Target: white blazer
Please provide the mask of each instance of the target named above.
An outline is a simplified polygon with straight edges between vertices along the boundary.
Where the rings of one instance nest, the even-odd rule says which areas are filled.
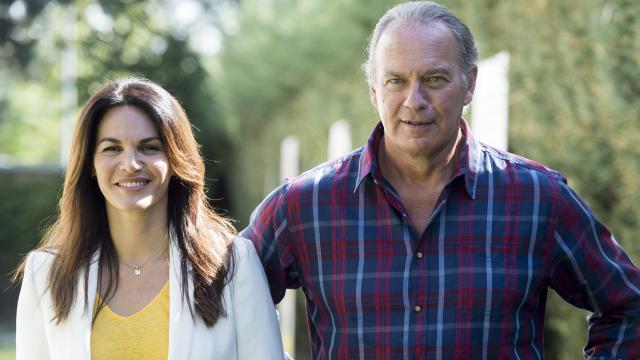
[[[227,317],[221,317],[212,328],[207,327],[200,318],[193,319],[187,303],[182,299],[180,282],[181,276],[179,248],[172,242],[170,254],[170,312],[168,360],[197,359],[283,359],[283,348],[275,310],[267,285],[265,274],[251,241],[237,236],[234,241],[235,269],[232,280],[222,291]],[[16,360],[30,359],[51,359],[70,360],[91,358],[90,340],[92,329],[92,312],[97,289],[98,255],[94,256],[90,265],[88,281],[88,303],[85,309],[84,273],[80,274],[75,301],[65,322],[57,324],[52,320],[54,316],[51,297],[48,288],[48,275],[53,255],[40,251],[29,254],[20,293],[17,308],[16,341]],[[193,284],[189,276],[189,292],[193,302]]]

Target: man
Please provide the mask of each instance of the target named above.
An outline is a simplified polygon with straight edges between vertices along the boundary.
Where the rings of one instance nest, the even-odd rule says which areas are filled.
[[[547,290],[550,286],[573,305],[592,311],[585,358],[640,359],[640,272],[611,235],[558,173],[532,161],[477,143],[461,115],[464,106],[471,101],[477,73],[477,53],[470,30],[445,8],[430,1],[397,5],[380,19],[372,34],[365,69],[370,86],[371,99],[381,118],[365,146],[334,162],[323,164],[285,183],[266,198],[256,211],[242,235],[253,240],[267,272],[274,301],[279,303],[287,287],[304,289],[312,350],[314,359],[500,359],[543,359],[543,324]]]

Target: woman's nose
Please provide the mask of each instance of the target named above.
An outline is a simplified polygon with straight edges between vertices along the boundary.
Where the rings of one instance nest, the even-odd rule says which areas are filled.
[[[139,155],[136,150],[124,151],[124,158],[122,164],[122,170],[129,172],[136,172],[142,169],[143,165],[142,161],[139,159]]]

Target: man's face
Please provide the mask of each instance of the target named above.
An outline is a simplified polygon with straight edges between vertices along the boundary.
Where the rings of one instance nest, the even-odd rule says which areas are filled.
[[[457,139],[463,107],[471,101],[476,77],[477,67],[470,72],[466,82],[458,63],[458,46],[455,37],[445,25],[436,22],[428,24],[392,24],[382,34],[375,50],[373,82],[370,90],[372,103],[378,112],[384,127],[384,144],[387,151],[404,154],[413,157],[433,157],[454,145]]]

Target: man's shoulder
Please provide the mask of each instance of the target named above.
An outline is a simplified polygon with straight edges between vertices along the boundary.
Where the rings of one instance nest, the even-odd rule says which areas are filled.
[[[321,163],[295,177],[286,180],[288,191],[296,191],[305,190],[316,187],[318,183],[323,187],[329,186],[332,187],[343,186],[356,180],[359,171],[360,159],[364,150],[363,146],[336,159]]]
[[[480,151],[483,153],[483,157],[488,157],[491,168],[490,173],[495,176],[504,176],[521,181],[526,181],[530,179],[539,183],[541,186],[562,183],[566,184],[566,178],[559,172],[538,162],[517,154],[501,150],[485,144],[481,144]],[[519,174],[527,174],[536,176],[514,176]],[[480,164],[487,164],[486,159]]]
[[[271,192],[262,202],[254,212],[250,218],[253,219],[261,214],[271,214],[271,209],[281,208],[287,204],[299,207],[304,200],[317,194],[321,197],[329,191],[333,191],[340,188],[347,190],[349,189],[353,190],[358,176],[360,159],[362,155],[364,147],[361,147],[339,158],[322,163],[294,177],[284,179],[283,183]]]

